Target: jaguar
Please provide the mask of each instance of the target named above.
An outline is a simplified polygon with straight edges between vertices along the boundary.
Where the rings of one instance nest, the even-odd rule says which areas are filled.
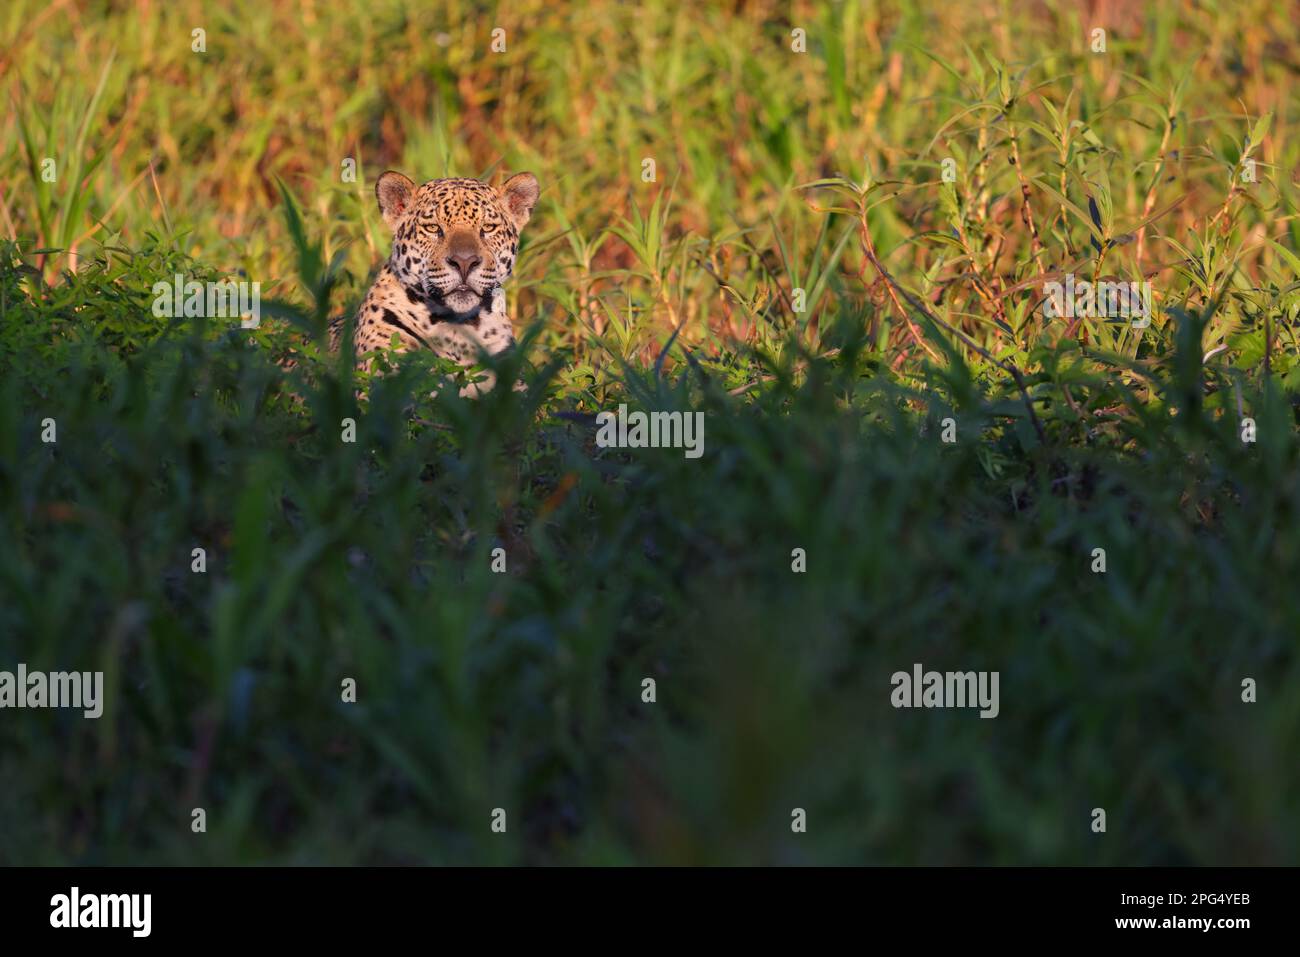
[[[516,173],[498,187],[474,178],[445,178],[418,184],[401,172],[384,171],[374,189],[381,217],[394,236],[391,251],[354,317],[353,350],[358,361],[394,345],[399,352],[426,348],[465,367],[477,363],[483,353],[494,356],[513,346],[515,339],[501,286],[511,275],[518,255],[521,230],[528,221],[539,196],[539,183],[531,172]],[[489,369],[479,380],[460,389],[463,396],[478,396],[494,387],[495,377]],[[329,347],[337,351],[343,336],[343,318],[331,323]]]

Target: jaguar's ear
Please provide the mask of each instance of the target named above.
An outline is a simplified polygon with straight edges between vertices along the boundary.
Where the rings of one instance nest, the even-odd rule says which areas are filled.
[[[413,202],[415,185],[413,181],[401,173],[389,170],[383,173],[376,183],[375,191],[382,216],[387,225],[394,230]]]
[[[521,172],[511,177],[499,190],[511,217],[518,228],[522,228],[529,219],[539,195],[539,186],[536,178],[531,172]]]

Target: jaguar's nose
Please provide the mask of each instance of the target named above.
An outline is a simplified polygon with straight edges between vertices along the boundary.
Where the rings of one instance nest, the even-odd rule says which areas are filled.
[[[446,261],[448,265],[460,274],[462,281],[467,281],[470,273],[481,261],[481,257],[474,253],[454,252],[448,255]]]

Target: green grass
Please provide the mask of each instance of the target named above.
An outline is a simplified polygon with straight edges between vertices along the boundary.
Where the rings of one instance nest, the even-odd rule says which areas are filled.
[[[1107,21],[1107,53],[1093,54],[1082,9],[989,2],[926,12],[887,2],[659,6],[445,3],[62,4],[15,1],[0,16],[0,80],[12,105],[0,130],[0,669],[102,669],[109,699],[100,721],[61,711],[0,711],[0,861],[10,863],[707,863],[1280,864],[1300,860],[1300,663],[1297,275],[1295,23],[1273,4],[1153,4]],[[370,189],[389,166],[420,178],[534,171],[544,187],[508,295],[523,347],[498,373],[531,389],[459,400],[448,368],[413,355],[367,383],[312,344],[327,318],[353,309],[388,245]],[[1158,306],[1151,328],[1044,317],[1041,284],[1068,271],[1080,278],[1150,279]],[[175,275],[263,282],[266,319],[254,332],[226,320],[154,318],[151,287]],[[596,447],[590,415],[618,406],[704,411],[706,454]],[[1000,715],[892,709],[890,675],[912,667],[1000,671]],[[493,26],[507,30],[506,52],[487,52]],[[808,833],[790,832],[794,807],[808,810]],[[507,834],[490,832],[492,809],[507,809]],[[290,349],[304,360],[288,374],[274,360]],[[808,53],[790,51],[792,29],[807,30]],[[207,810],[207,834],[190,831],[193,808]],[[345,158],[360,160],[357,183],[339,177]],[[1107,833],[1089,830],[1095,807],[1107,809]]]

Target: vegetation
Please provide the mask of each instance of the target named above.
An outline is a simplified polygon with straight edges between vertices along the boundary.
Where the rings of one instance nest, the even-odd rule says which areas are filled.
[[[498,863],[1279,864],[1300,861],[1300,591],[1300,516],[1296,20],[1270,2],[1031,7],[994,0],[924,9],[894,2],[556,3],[9,1],[0,14],[0,324],[0,668],[104,671],[106,711],[0,710],[0,861],[15,863]],[[423,179],[532,170],[544,187],[508,295],[522,345],[497,371],[529,390],[458,399],[450,366],[412,355],[370,382],[322,348],[325,322],[356,307],[388,246],[371,188],[386,167]],[[890,676],[913,667],[1000,673],[1000,714],[893,708]],[[619,407],[703,412],[705,453],[597,446],[593,416]],[[175,277],[261,282],[263,322],[154,316],[154,284]],[[1151,324],[1048,315],[1045,290],[1064,279],[1151,283]]]

